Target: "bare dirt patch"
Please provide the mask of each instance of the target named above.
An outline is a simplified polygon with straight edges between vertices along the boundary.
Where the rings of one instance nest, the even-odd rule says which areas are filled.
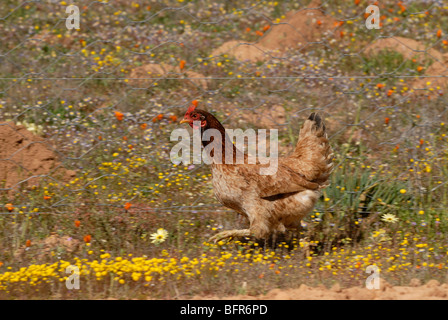
[[[435,62],[428,67],[424,74],[425,77],[416,80],[410,85],[414,89],[433,89],[428,91],[426,90],[419,90],[418,93],[431,93],[438,94],[440,90],[446,89],[448,86],[448,53],[443,55],[441,60]]]
[[[443,54],[437,50],[432,48],[428,48],[423,44],[413,39],[398,37],[392,37],[390,38],[386,38],[378,39],[374,42],[370,44],[364,49],[364,53],[368,56],[381,54],[382,50],[390,50],[401,54],[404,58],[409,60],[413,59],[420,63],[424,63],[429,60],[433,63],[425,70],[421,77],[411,83],[410,86],[412,89],[416,89],[416,94],[419,95],[431,93],[438,93],[436,88],[443,89],[448,86],[448,54]],[[420,89],[433,89],[431,90],[422,90]]]
[[[337,284],[330,288],[324,286],[312,287],[306,285],[302,285],[298,288],[294,289],[275,289],[271,290],[265,295],[252,296],[248,295],[240,295],[223,297],[211,296],[202,297],[198,296],[193,297],[193,300],[292,300],[448,300],[448,284],[442,284],[435,280],[431,280],[421,286],[419,279],[413,279],[409,286],[393,286],[382,280],[380,289],[370,289],[360,287],[342,288]]]
[[[64,180],[68,180],[75,175],[74,171],[63,168],[58,160],[56,155],[44,139],[27,130],[25,126],[20,125],[18,126],[11,122],[5,123],[0,123],[0,188],[9,189],[8,197],[12,198],[16,189],[22,184],[29,187],[37,185],[41,175],[50,175],[55,178],[60,178]]]
[[[141,78],[164,77],[169,74],[176,78],[183,78],[182,75],[186,78],[191,78],[191,82],[185,82],[186,85],[194,86],[198,86],[205,90],[207,90],[208,85],[204,75],[191,71],[183,71],[178,67],[171,66],[163,63],[161,64],[150,63],[136,68],[132,70],[129,77],[131,78],[129,82],[131,85],[136,86],[142,87],[149,86],[150,82]]]
[[[409,38],[399,37],[392,37],[390,38],[382,38],[378,39],[365,47],[364,53],[369,56],[380,54],[384,50],[389,50],[394,51],[401,54],[404,58],[409,60],[414,59],[422,63],[426,59],[443,61],[443,55],[437,50],[430,48],[426,48],[426,46],[418,41]]]
[[[60,236],[56,234],[53,234],[48,237],[44,239],[40,240],[32,244],[40,249],[36,250],[37,254],[34,258],[40,261],[51,256],[51,253],[72,253],[77,251],[80,245],[80,241],[71,237],[67,236]],[[26,244],[17,249],[14,253],[14,257],[18,258],[22,257],[25,253],[27,249]]]
[[[286,14],[286,18],[278,24],[272,25],[268,32],[256,43],[249,43],[235,40],[227,42],[212,52],[212,56],[218,56],[223,54],[227,54],[233,56],[240,61],[250,61],[254,62],[268,59],[273,56],[281,56],[287,49],[302,48],[306,50],[308,43],[321,41],[324,34],[333,31],[337,25],[337,20],[327,15],[319,8],[321,5],[321,0],[316,0],[311,2],[308,7],[296,12],[290,12]]]

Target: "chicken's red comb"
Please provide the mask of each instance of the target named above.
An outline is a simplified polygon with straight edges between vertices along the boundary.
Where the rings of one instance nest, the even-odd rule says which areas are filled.
[[[198,101],[197,100],[193,100],[191,106],[188,108],[187,113],[189,113],[193,111],[194,111],[198,104]]]

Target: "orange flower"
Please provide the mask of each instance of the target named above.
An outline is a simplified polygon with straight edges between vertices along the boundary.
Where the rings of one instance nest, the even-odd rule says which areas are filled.
[[[147,126],[147,125],[148,124],[144,123],[140,125],[140,128],[143,130],[145,130]]]
[[[387,96],[391,96],[393,94],[394,90],[390,89],[387,93]]]
[[[125,210],[129,210],[131,208],[132,204],[128,202],[127,203],[126,202],[124,206]]]
[[[446,47],[448,45],[448,41],[447,40],[443,40],[442,42]]]
[[[31,240],[26,240],[26,245],[25,243],[26,247],[30,247],[31,245]]]
[[[382,89],[385,85],[381,83],[379,83],[376,85],[378,89]]]
[[[424,139],[420,139],[419,143],[421,144],[419,145],[423,145],[424,143]]]
[[[129,144],[131,145],[128,145],[129,150],[130,149],[133,149],[133,145]]]
[[[344,31],[340,31],[340,36],[341,38],[344,37],[345,33]]]
[[[405,5],[404,7],[401,1],[397,4],[400,8],[401,12],[404,12],[406,9]]]
[[[437,36],[439,39],[442,35],[442,31],[440,28],[437,32]]]
[[[197,100],[193,100],[192,103],[196,108],[198,105],[198,101]]]
[[[91,241],[91,235],[85,235],[83,239],[85,243],[90,243]]]
[[[388,125],[390,119],[387,117],[385,119],[385,124]]]
[[[318,23],[316,24],[320,26],[321,24],[322,26],[322,22],[319,20],[318,19],[316,23]]]
[[[421,115],[417,114],[416,117],[418,119],[421,117],[419,116]]]
[[[115,111],[115,116],[118,121],[122,121],[124,116],[123,113],[119,112],[120,111]]]
[[[263,27],[263,31],[265,32],[270,29],[270,25],[267,25]]]
[[[102,140],[102,136],[100,136],[102,135],[98,136],[98,140]]]
[[[3,262],[0,262],[0,268],[3,264]]]
[[[257,30],[256,33],[257,35],[261,37],[262,36],[264,35],[263,32]]]
[[[179,66],[181,71],[182,70],[183,70],[186,64],[186,61],[185,60],[181,60]]]
[[[158,120],[162,120],[163,118],[163,114],[160,114],[158,115],[152,119],[152,123],[153,121],[154,123],[158,121]]]
[[[275,273],[276,274],[280,274],[282,272],[280,270],[276,270]]]
[[[355,5],[359,5],[360,1],[361,0],[356,0],[354,1]]]
[[[44,200],[50,200],[51,198],[51,196],[44,196]]]
[[[5,207],[9,212],[13,211],[14,207],[11,203],[9,203],[5,205]]]
[[[79,220],[76,220],[74,221],[75,227],[79,227],[81,223]]]
[[[418,66],[417,69],[418,72],[420,72],[424,69],[423,68],[422,66]]]
[[[177,120],[177,116],[173,115],[171,115],[170,118],[172,122],[176,122]]]
[[[128,139],[127,136],[123,136],[122,140],[123,139],[125,141],[129,140]]]
[[[246,30],[246,32],[250,32],[251,30],[251,28],[247,27]]]

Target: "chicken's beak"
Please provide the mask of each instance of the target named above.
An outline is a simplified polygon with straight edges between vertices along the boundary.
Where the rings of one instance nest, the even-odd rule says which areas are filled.
[[[179,123],[180,124],[187,123],[191,122],[190,121],[186,119],[182,119]]]

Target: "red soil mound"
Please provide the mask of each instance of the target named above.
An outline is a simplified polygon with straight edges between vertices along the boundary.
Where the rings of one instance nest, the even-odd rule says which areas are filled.
[[[11,122],[0,123],[0,188],[7,189],[10,199],[13,195],[15,190],[24,185],[29,187],[37,184],[40,176],[45,175],[51,175],[53,178],[66,180],[74,176],[75,172],[62,167],[55,154],[42,138],[33,134],[22,125],[18,126]]]

